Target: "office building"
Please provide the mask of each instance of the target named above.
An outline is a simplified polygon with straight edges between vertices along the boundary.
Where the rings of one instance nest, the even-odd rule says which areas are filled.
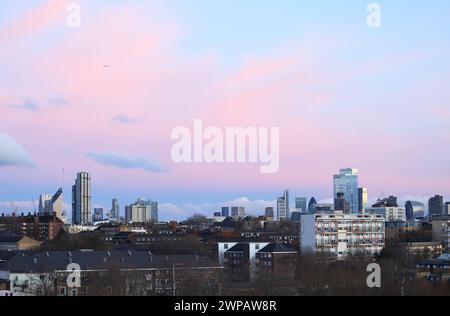
[[[291,218],[290,220],[295,223],[299,223],[302,215],[303,214],[299,211],[296,210],[294,211],[289,212],[291,213]]]
[[[38,209],[39,207],[39,213],[41,214],[45,213],[49,213],[49,209],[51,200],[53,196],[50,194],[41,194],[39,198],[39,204]]]
[[[296,210],[301,212],[302,213],[308,213],[307,204],[307,198],[305,197],[297,197],[295,200],[295,206]]]
[[[55,213],[57,217],[63,221],[65,223],[67,219],[66,218],[66,214],[64,210],[63,193],[63,191],[61,187],[52,197],[50,201],[48,203],[47,201],[48,208],[48,212],[52,214],[53,213]]]
[[[290,219],[289,204],[289,191],[288,190],[284,191],[283,196],[278,198],[277,201],[277,211],[278,221],[286,221]]]
[[[228,217],[230,216],[229,207],[222,207],[221,212],[222,217]]]
[[[239,207],[238,211],[238,215],[241,219],[242,218],[246,217],[246,214],[245,207]]]
[[[333,176],[334,192],[334,198],[337,198],[337,193],[343,193],[345,199],[349,204],[351,213],[358,213],[358,169],[348,169],[341,169],[339,174]]]
[[[425,205],[422,203],[415,201],[407,201],[405,204],[406,215],[406,219],[409,221],[413,221],[412,220],[424,218],[425,210]]]
[[[344,257],[356,255],[366,256],[379,254],[385,246],[385,221],[382,215],[356,214],[345,214],[341,212],[335,212],[334,214],[318,215],[306,215],[301,217],[300,247],[302,251],[323,253],[335,257]]]
[[[265,210],[265,216],[273,219],[274,217],[274,208],[272,207],[266,207]]]
[[[152,201],[151,200],[145,201],[142,199],[138,199],[135,203],[125,207],[125,220],[130,223],[139,223],[158,222],[158,202]]]
[[[350,209],[349,203],[345,200],[344,195],[344,193],[339,192],[338,194],[337,192],[337,196],[334,200],[334,210],[337,211],[341,211],[347,214],[349,213]]]
[[[239,215],[239,207],[232,207],[231,209],[232,217],[238,217]]]
[[[368,202],[368,192],[367,188],[359,188],[358,191],[358,211],[363,211],[366,209]]]
[[[309,214],[315,214],[315,209],[317,205],[317,202],[315,198],[313,197],[312,197],[309,202],[308,206],[308,210]]]
[[[112,207],[110,213],[110,220],[116,221],[120,221],[120,206],[117,198],[113,198],[115,199],[112,199]]]
[[[96,208],[94,209],[93,218],[93,222],[98,222],[103,221],[104,217],[104,209],[102,208]]]
[[[436,196],[429,199],[429,215],[433,217],[434,216],[438,216],[445,215],[443,197],[439,195],[436,195]]]
[[[89,173],[84,172],[80,172],[77,176],[75,183],[72,187],[72,223],[75,225],[87,225],[91,224],[92,220],[91,205],[91,177]]]
[[[314,214],[330,214],[334,213],[334,204],[323,203],[319,203],[315,205]]]
[[[381,215],[385,218],[386,222],[405,222],[407,218],[406,215],[406,211],[404,207],[394,207],[381,206],[377,207],[366,208],[366,213],[373,214],[377,214]]]

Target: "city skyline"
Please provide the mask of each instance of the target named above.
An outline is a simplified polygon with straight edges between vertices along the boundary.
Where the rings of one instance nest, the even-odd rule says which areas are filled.
[[[365,23],[367,0],[342,3],[291,1],[257,3],[253,0],[237,5],[224,2],[213,7],[203,0],[192,1],[189,6],[172,1],[133,3],[79,1],[83,15],[80,29],[66,27],[66,1],[35,1],[32,5],[6,0],[0,3],[0,152],[0,182],[7,185],[0,185],[0,212],[11,213],[10,201],[25,212],[33,211],[32,199],[37,202],[41,193],[54,193],[62,186],[66,206],[70,204],[70,187],[78,171],[85,170],[92,174],[92,208],[111,209],[111,198],[118,198],[122,209],[140,197],[159,201],[161,219],[180,219],[196,212],[209,214],[223,206],[245,206],[247,213],[264,212],[265,207],[276,207],[276,199],[287,187],[291,193],[291,208],[296,197],[314,197],[320,202],[333,203],[331,176],[346,166],[360,169],[359,185],[368,188],[369,202],[394,194],[400,201],[413,200],[428,204],[428,198],[438,194],[450,201],[450,151],[445,147],[449,140],[450,96],[446,84],[450,78],[449,44],[441,40],[450,36],[448,26],[450,3],[442,1],[423,4],[404,1],[383,2],[383,23],[380,29],[369,29]],[[175,164],[170,160],[171,130],[178,126],[190,126],[197,117],[212,126],[280,126],[280,170],[275,175],[259,174],[259,166],[248,164]],[[416,23],[425,19],[434,23]]]

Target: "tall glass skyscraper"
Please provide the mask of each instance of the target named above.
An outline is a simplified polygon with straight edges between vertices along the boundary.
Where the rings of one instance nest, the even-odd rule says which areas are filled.
[[[283,196],[278,198],[277,201],[277,209],[278,221],[285,221],[290,220],[289,203],[289,191],[288,190],[284,191]]]
[[[301,212],[302,213],[308,213],[307,204],[307,198],[305,197],[297,197],[295,200],[295,206],[296,210]]]
[[[75,183],[72,187],[72,223],[75,225],[88,225],[92,222],[91,207],[91,177],[89,173],[83,172],[79,172],[76,177]]]
[[[345,200],[349,203],[350,207],[350,211],[353,213],[358,213],[359,206],[358,205],[358,169],[349,168],[347,169],[341,169],[339,174],[333,176],[334,190],[334,198],[337,198],[338,193],[343,193]]]

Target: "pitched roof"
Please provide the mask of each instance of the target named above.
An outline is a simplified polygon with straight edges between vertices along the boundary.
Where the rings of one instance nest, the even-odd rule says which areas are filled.
[[[122,251],[114,250],[112,251],[75,251],[71,252],[67,251],[45,252],[19,252],[13,258],[2,264],[0,262],[0,270],[15,273],[41,273],[67,270],[67,266],[71,263],[75,263],[81,266],[81,270],[94,270],[125,269],[129,270],[138,269],[147,269],[172,268],[174,264],[184,267],[199,267],[220,268],[220,265],[206,258],[194,255],[154,255],[149,252],[143,251]]]
[[[227,252],[243,252],[248,250],[249,248],[248,244],[240,243],[239,243],[234,246],[226,251]]]
[[[280,253],[293,252],[297,252],[293,247],[293,246],[289,244],[273,243],[268,245],[259,251],[259,253]]]

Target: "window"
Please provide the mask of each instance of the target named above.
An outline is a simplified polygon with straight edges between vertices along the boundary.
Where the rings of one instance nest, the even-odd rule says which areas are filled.
[[[258,244],[256,244],[255,249],[258,250],[260,249],[260,245]]]
[[[227,250],[228,248],[228,244],[224,244],[224,249]]]
[[[77,296],[77,289],[72,289],[71,294],[72,292],[72,296]]]
[[[65,287],[61,287],[59,293],[61,296],[66,296],[66,288]]]

